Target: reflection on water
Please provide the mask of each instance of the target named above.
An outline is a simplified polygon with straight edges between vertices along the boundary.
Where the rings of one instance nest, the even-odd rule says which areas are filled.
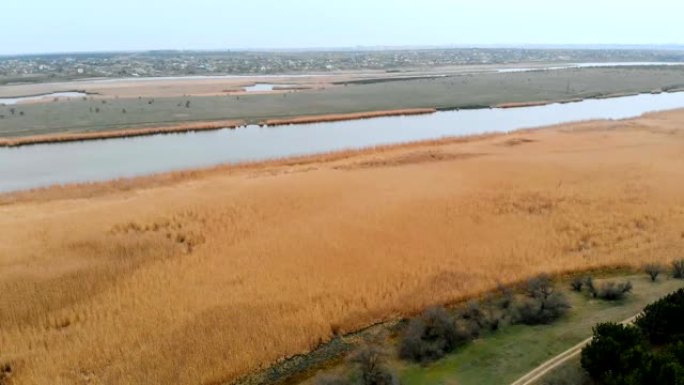
[[[22,102],[26,102],[47,101],[51,99],[58,98],[71,98],[84,97],[88,95],[88,94],[81,92],[57,92],[51,93],[38,95],[18,97],[6,98],[0,98],[0,104],[9,105],[13,105]]]
[[[601,63],[573,63],[562,65],[556,65],[533,67],[508,68],[498,69],[497,72],[502,73],[530,72],[537,71],[546,71],[563,70],[577,68],[591,68],[614,67],[639,67],[662,66],[684,66],[684,62],[605,62]]]
[[[284,88],[293,87],[292,85],[280,84],[258,83],[251,86],[244,87],[244,91],[249,92],[261,92],[272,91],[276,88]]]
[[[656,95],[648,94],[607,99],[590,100],[574,103],[518,108],[449,111],[426,115],[378,118],[363,120],[271,127],[249,126],[245,128],[93,141],[37,145],[14,148],[0,148],[0,191],[10,191],[57,184],[106,180],[183,169],[203,167],[226,163],[253,161],[438,138],[492,132],[506,132],[522,128],[536,127],[590,119],[620,119],[638,116],[646,112],[684,107],[684,93],[664,93]]]

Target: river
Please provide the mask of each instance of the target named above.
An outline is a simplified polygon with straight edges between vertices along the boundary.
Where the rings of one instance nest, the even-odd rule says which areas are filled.
[[[504,109],[498,108],[439,112],[427,115],[388,117],[337,122],[268,127],[250,126],[234,129],[78,142],[34,145],[14,148],[0,148],[0,191],[6,192],[67,183],[101,181],[171,171],[319,153],[447,137],[499,132],[593,119],[622,119],[640,116],[647,112],[684,107],[684,92],[676,93],[646,94],[605,99],[593,99],[572,103]]]

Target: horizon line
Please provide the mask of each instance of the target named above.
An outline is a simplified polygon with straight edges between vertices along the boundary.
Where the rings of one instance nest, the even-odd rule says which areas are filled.
[[[684,43],[649,43],[639,44],[595,43],[591,44],[577,43],[544,44],[534,43],[509,44],[504,43],[495,43],[491,44],[462,44],[440,45],[378,45],[366,46],[362,45],[350,46],[287,47],[279,48],[270,47],[232,48],[190,48],[169,48],[129,49],[68,51],[31,52],[0,54],[0,57],[44,56],[65,55],[110,54],[125,54],[167,52],[190,53],[195,52],[199,53],[224,52],[253,52],[274,53],[297,52],[343,52],[354,51],[358,52],[445,49],[578,49],[590,49],[595,50],[606,49],[629,50],[647,49],[654,50],[684,50]]]

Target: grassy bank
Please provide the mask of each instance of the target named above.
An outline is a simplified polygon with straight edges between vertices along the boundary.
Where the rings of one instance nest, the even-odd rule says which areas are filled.
[[[591,330],[596,323],[610,321],[619,322],[636,314],[648,304],[673,291],[684,286],[684,281],[670,279],[652,283],[646,274],[633,276],[613,277],[608,280],[630,280],[634,286],[634,291],[624,301],[610,302],[587,298],[587,294],[580,294],[565,290],[571,301],[572,309],[568,316],[551,325],[531,326],[517,325],[508,327],[499,332],[491,334],[473,342],[457,352],[433,364],[426,366],[397,364],[404,385],[416,385],[420,384],[443,385],[454,383],[465,385],[507,385],[549,359],[591,336]]]
[[[684,72],[677,68],[659,67],[642,68],[595,68],[517,73],[460,74],[428,79],[409,79],[367,84],[342,84],[327,88],[285,93],[179,97],[111,98],[106,99],[95,97],[45,103],[0,107],[0,137],[6,137],[153,127],[189,122],[228,120],[242,120],[255,123],[270,119],[288,119],[301,116],[354,113],[386,110],[426,108],[447,109],[547,101],[562,101],[611,95],[677,88],[684,86]]]

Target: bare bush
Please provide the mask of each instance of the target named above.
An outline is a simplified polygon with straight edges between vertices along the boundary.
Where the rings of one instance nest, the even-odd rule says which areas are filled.
[[[472,330],[467,329],[473,325],[461,327],[457,327],[452,317],[448,314],[444,308],[439,307],[429,309],[422,315],[411,320],[405,332],[400,345],[400,357],[406,359],[418,362],[426,362],[435,360],[442,357],[470,339],[472,334]]]
[[[589,276],[587,276],[585,280],[585,285],[588,291],[595,299],[597,295],[597,291],[593,280],[593,277]]]
[[[583,288],[586,281],[586,278],[582,277],[576,277],[571,281],[570,285],[572,290],[576,292],[581,292]]]
[[[672,274],[673,278],[680,279],[684,278],[684,259],[680,259],[672,262]]]
[[[549,297],[554,291],[554,286],[552,281],[550,277],[546,274],[541,274],[533,278],[528,281],[526,291],[528,296],[532,298],[539,299],[544,299]]]
[[[646,264],[644,267],[644,271],[650,278],[652,282],[656,281],[658,276],[665,270],[663,266],[660,264],[654,263],[650,263],[652,264]]]
[[[555,291],[554,285],[551,279],[548,275],[543,274],[529,280],[526,291],[528,298],[520,302],[516,307],[515,321],[519,323],[531,325],[551,323],[568,312],[570,305],[566,297],[561,293]]]
[[[631,291],[633,287],[630,281],[621,283],[611,282],[606,282],[599,286],[598,290],[596,292],[596,297],[600,299],[611,301],[621,300]]]
[[[399,383],[397,376],[390,369],[386,367],[384,356],[381,350],[376,347],[370,346],[365,346],[350,357],[350,362],[356,364],[361,373],[361,377],[363,385],[398,385]]]
[[[517,313],[516,322],[528,325],[549,324],[566,314],[571,307],[566,297],[561,293],[553,293],[545,299],[529,298],[520,302],[517,307]]]
[[[503,310],[507,310],[512,307],[515,299],[515,296],[512,289],[499,283],[497,286],[497,290],[500,296],[498,302],[498,306]]]

